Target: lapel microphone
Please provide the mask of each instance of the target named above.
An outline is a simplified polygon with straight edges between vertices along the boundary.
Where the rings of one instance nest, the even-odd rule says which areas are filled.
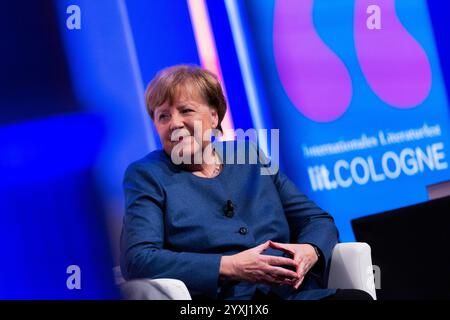
[[[230,218],[234,216],[234,211],[235,207],[232,201],[231,200],[227,200],[227,202],[225,206],[224,211],[226,217]]]

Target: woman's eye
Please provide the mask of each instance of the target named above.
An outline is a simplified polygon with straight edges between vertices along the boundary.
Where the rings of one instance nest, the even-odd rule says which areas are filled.
[[[161,120],[163,120],[167,118],[167,115],[165,114],[161,114],[158,119]]]
[[[188,113],[194,111],[191,109],[184,109],[183,108],[182,113]]]

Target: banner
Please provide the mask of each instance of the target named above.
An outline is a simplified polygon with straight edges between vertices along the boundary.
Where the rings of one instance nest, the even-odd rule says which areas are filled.
[[[245,1],[245,12],[263,78],[263,89],[266,95],[274,128],[280,128],[280,151],[285,170],[299,188],[335,217],[343,241],[350,241],[354,239],[350,224],[350,219],[428,200],[427,186],[450,179],[448,152],[449,144],[449,110],[426,2],[422,0],[368,0],[345,1],[311,0],[279,0],[275,1]]]

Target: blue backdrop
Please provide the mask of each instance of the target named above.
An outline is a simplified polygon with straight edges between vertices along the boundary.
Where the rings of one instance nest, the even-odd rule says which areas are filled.
[[[0,298],[13,299],[94,299],[119,297],[111,268],[117,264],[118,240],[123,209],[122,176],[127,165],[160,145],[145,108],[143,98],[144,87],[160,68],[179,63],[201,63],[187,0],[52,1],[18,1],[5,3],[0,14],[2,39],[6,45],[0,50],[0,176],[0,213],[2,220],[0,238]],[[450,9],[447,1],[402,0],[369,2],[380,9],[381,29],[376,29],[377,20],[370,20],[375,11],[366,12],[368,2],[361,0],[269,1],[205,0],[223,79],[236,128],[280,128],[281,167],[299,188],[335,217],[344,241],[354,240],[349,221],[353,218],[427,200],[427,185],[448,180],[449,111],[447,94],[450,81],[449,47],[446,14]],[[81,272],[81,290],[69,290],[66,284],[69,265],[79,265]],[[69,5],[78,5],[81,15],[81,29],[68,29],[66,23],[71,14],[66,11]],[[383,48],[396,50],[395,42],[413,49],[387,55]],[[382,77],[398,67],[403,78]],[[384,42],[376,35],[378,30],[390,42]],[[302,19],[290,19],[286,12]],[[329,105],[321,100],[328,96]]]

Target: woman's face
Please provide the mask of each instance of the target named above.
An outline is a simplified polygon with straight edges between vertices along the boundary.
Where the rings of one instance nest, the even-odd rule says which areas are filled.
[[[188,155],[192,156],[197,152],[203,150],[208,145],[210,141],[203,141],[202,137],[204,137],[205,132],[217,127],[218,125],[218,115],[216,110],[208,106],[201,96],[191,90],[180,90],[178,96],[172,106],[167,102],[155,109],[154,114],[154,123],[164,149],[166,153],[170,156],[174,147],[177,146],[176,151],[183,153],[178,155],[184,157]],[[194,124],[197,128],[196,136],[194,138]]]

